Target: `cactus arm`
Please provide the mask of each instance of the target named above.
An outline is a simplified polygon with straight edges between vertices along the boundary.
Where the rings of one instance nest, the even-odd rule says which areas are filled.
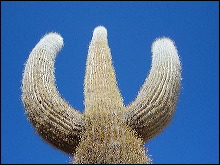
[[[63,38],[59,34],[55,33],[49,33],[43,37],[31,52],[27,61],[25,67],[23,74],[22,85],[22,101],[27,115],[29,120],[35,128],[37,132],[43,139],[51,144],[55,147],[69,154],[73,153],[77,145],[78,145],[80,132],[84,129],[84,116],[79,112],[75,110],[62,98],[57,90],[55,83],[54,68],[55,57],[61,49],[63,45]]]
[[[158,134],[168,125],[171,120],[175,110],[180,88],[181,74],[181,65],[176,47],[175,47],[173,42],[167,38],[158,38],[152,45],[152,64],[150,72],[139,92],[135,100],[130,104],[126,108],[124,115],[128,124],[137,131],[137,132],[144,140],[146,142]]]

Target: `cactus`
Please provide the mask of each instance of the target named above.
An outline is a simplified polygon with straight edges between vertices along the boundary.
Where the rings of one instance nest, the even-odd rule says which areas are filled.
[[[63,46],[63,39],[58,33],[49,33],[44,36],[35,47],[30,54],[24,68],[22,83],[22,100],[28,119],[32,124],[38,134],[55,148],[72,155],[75,163],[100,163],[98,164],[111,163],[123,164],[130,163],[151,163],[151,159],[147,155],[143,145],[157,135],[170,123],[175,110],[180,88],[181,76],[181,66],[177,50],[173,42],[168,38],[158,38],[152,45],[152,64],[150,72],[134,101],[127,105],[123,105],[123,100],[117,85],[110,49],[108,45],[107,35],[107,31],[103,26],[99,26],[94,29],[92,40],[90,44],[86,64],[86,72],[84,82],[84,101],[85,109],[83,113],[71,107],[69,103],[61,97],[55,84],[54,68],[54,64],[56,56]]]

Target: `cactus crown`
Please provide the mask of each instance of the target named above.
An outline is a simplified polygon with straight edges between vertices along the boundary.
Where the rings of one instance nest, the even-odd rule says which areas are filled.
[[[110,49],[108,45],[107,35],[107,31],[104,26],[99,26],[94,29],[92,40],[90,44],[86,64],[86,72],[84,82],[84,98],[85,110],[83,114],[69,105],[60,95],[55,84],[54,67],[55,57],[61,49],[63,45],[63,39],[58,33],[49,33],[44,36],[35,47],[30,54],[24,68],[22,83],[22,101],[28,118],[40,136],[54,147],[64,152],[73,156],[76,163],[150,163],[151,159],[147,156],[143,146],[145,143],[160,133],[170,122],[176,108],[177,99],[179,94],[181,77],[181,66],[177,50],[173,41],[168,38],[158,38],[152,45],[152,64],[150,72],[134,101],[128,105],[124,105],[122,97],[117,85]]]

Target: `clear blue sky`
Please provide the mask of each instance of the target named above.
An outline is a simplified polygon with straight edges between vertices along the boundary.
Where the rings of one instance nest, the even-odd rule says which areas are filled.
[[[80,111],[84,111],[83,98],[83,83],[88,46],[91,39],[94,28],[99,25],[105,26],[108,31],[108,37],[118,81],[119,87],[123,96],[125,105],[130,103],[135,97],[150,70],[151,60],[151,44],[158,37],[169,37],[175,41],[181,60],[183,69],[182,74],[183,79],[181,91],[175,115],[170,125],[158,136],[144,146],[149,149],[148,154],[152,155],[153,163],[219,163],[219,92],[219,15],[219,2],[208,1],[204,2],[139,2],[132,2],[1,2],[1,73],[2,82],[1,113],[1,157],[2,163],[62,163],[70,163],[69,157],[58,150],[54,150],[37,136],[26,118],[20,97],[21,93],[20,87],[24,65],[30,52],[44,34],[51,31],[60,33],[64,39],[65,44],[56,61],[56,80],[59,92],[71,105]]]

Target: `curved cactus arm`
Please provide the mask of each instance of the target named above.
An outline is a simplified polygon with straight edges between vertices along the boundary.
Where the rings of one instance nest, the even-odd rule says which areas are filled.
[[[78,145],[80,133],[84,128],[84,116],[80,112],[75,110],[62,98],[57,90],[55,83],[54,68],[55,57],[61,49],[63,45],[63,38],[59,34],[55,33],[49,33],[43,37],[31,52],[27,61],[25,67],[23,74],[22,85],[22,101],[28,118],[40,136],[55,147],[71,155],[75,150],[76,146]]]
[[[137,132],[144,140],[146,142],[158,134],[168,125],[171,120],[175,110],[180,88],[181,74],[181,65],[176,47],[174,45],[173,41],[168,38],[158,38],[152,45],[152,63],[150,72],[139,92],[136,98],[130,105],[126,106],[126,110],[124,114],[125,119],[129,125],[137,131]]]
[[[105,113],[111,113],[116,111],[120,112],[123,106],[123,101],[120,92],[118,88],[112,61],[111,53],[108,44],[107,36],[107,32],[106,28],[102,26],[99,26],[94,29],[92,39],[89,48],[88,55],[86,63],[86,71],[84,83],[84,92],[85,116],[89,116],[88,114],[96,113],[105,115]],[[99,112],[97,111],[102,110]]]

